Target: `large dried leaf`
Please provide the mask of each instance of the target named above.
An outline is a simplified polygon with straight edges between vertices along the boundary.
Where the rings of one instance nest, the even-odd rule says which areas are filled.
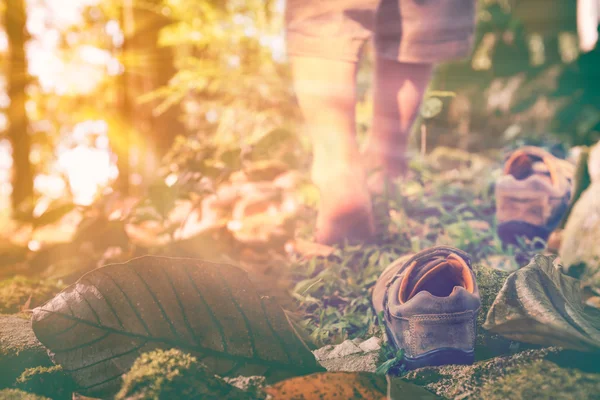
[[[361,372],[327,372],[289,379],[264,389],[273,399],[318,400],[356,399],[383,400],[388,399],[395,400],[434,400],[438,397],[424,389],[413,384],[399,379],[393,379],[371,373]]]
[[[236,267],[193,260],[156,257],[142,257],[123,264],[110,265],[90,272],[43,306],[34,310],[33,329],[41,343],[49,349],[54,362],[63,366],[64,370],[70,372],[83,394],[100,397],[112,394],[120,386],[122,374],[127,371],[141,353],[158,348],[179,348],[194,355],[214,373],[221,376],[264,375],[271,381],[323,370],[317,363],[314,357],[292,328],[282,309],[269,298],[259,296],[244,272]]]
[[[600,311],[584,308],[580,281],[562,274],[553,263],[553,258],[537,254],[530,264],[509,276],[488,313],[484,328],[514,340],[548,346],[553,345],[583,351],[600,351]]]

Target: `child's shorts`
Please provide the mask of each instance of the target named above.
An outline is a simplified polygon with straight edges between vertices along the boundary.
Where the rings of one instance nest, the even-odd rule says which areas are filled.
[[[379,57],[408,63],[432,63],[464,58],[471,52],[475,26],[476,0],[287,0],[286,26],[289,55],[324,58],[354,62],[358,60],[361,48],[368,39],[373,37],[376,51]]]

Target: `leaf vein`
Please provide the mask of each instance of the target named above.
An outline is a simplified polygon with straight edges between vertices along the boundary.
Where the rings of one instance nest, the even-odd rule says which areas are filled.
[[[51,310],[43,309],[39,309],[39,311],[58,315],[66,319],[74,320],[93,327],[105,330],[110,333],[114,333],[133,338],[139,338],[148,340],[148,342],[154,342],[168,345],[185,350],[194,351],[204,353],[210,356],[223,358],[229,360],[236,361],[240,360],[270,367],[275,367],[303,371],[305,369],[301,367],[296,368],[294,364],[288,364],[278,361],[267,360],[256,357],[239,356],[233,354],[212,349],[201,346],[192,346],[165,338],[158,338],[150,336],[145,336],[131,332],[121,331],[109,327],[101,326],[89,321]],[[306,369],[309,373],[314,371]]]
[[[288,360],[291,364],[292,358],[286,347],[285,343],[280,335],[277,333],[272,325],[267,313],[263,298],[261,296],[260,300],[261,308],[264,314],[267,325],[270,330],[279,343]]]
[[[102,297],[113,314],[117,320],[117,321],[122,329],[125,329],[123,324],[116,311],[116,310],[110,302],[105,294],[101,291],[99,287],[94,284],[90,281],[88,280],[84,280],[90,285],[96,289],[102,296]]]
[[[252,353],[250,354],[255,357],[257,353],[255,344],[253,331],[249,320],[242,308],[233,295],[232,291],[227,282],[223,276],[219,268],[213,268],[217,273],[223,283],[224,287],[228,294],[235,307],[241,315],[248,332],[248,340],[249,340]]]
[[[142,283],[148,292],[159,309],[161,313],[163,318],[168,324],[172,333],[176,337],[181,339],[181,337],[175,328],[173,323],[165,311],[160,301],[150,287],[146,281],[138,271],[134,267],[130,266],[129,267],[134,273]]]
[[[80,387],[80,390],[88,390],[95,387],[100,386],[114,380],[119,378],[123,376],[122,372],[121,374],[117,375],[100,382],[88,386]]]
[[[200,342],[194,330],[193,330],[185,312],[183,304],[181,300],[173,283],[169,273],[165,269],[161,269],[166,277],[169,284],[177,301],[179,308],[181,312],[184,323],[188,331],[197,344],[200,344]]]
[[[195,283],[193,278],[187,267],[184,269],[193,287],[199,296],[207,311],[213,323],[217,328],[221,337],[221,340],[223,348],[223,352],[226,353],[228,348],[223,327],[222,326],[210,307],[199,289]]]
[[[139,313],[137,309],[133,304],[131,300],[126,293],[116,281],[108,274],[102,271],[101,274],[111,280],[113,284],[114,284],[124,297],[128,303],[135,314],[139,321],[146,331],[148,335],[151,335],[150,331],[147,325]]]
[[[77,294],[82,297],[82,298],[87,305],[90,309],[95,317],[98,323],[101,324],[101,320],[95,309],[92,306],[85,296],[75,287],[74,289]]]
[[[129,350],[98,361],[90,364],[86,365],[73,369],[64,369],[63,367],[63,371],[71,373],[86,369],[111,360],[117,358],[130,354],[137,351],[145,346],[148,342],[146,339],[142,344],[135,347]]]
[[[91,346],[105,339],[112,334],[111,332],[107,332],[101,336],[100,337],[88,342],[82,343],[76,346],[70,348],[64,349],[54,350],[54,353],[58,354],[60,353],[64,353],[74,351],[83,348],[87,346]]]

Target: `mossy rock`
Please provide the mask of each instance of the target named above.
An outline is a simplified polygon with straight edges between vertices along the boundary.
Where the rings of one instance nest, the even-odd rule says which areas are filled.
[[[142,354],[135,362],[130,371],[124,376],[121,391],[116,395],[116,400],[122,400],[195,399],[217,400],[252,399],[249,395],[209,372],[207,368],[194,357],[174,348],[168,351],[158,350]]]
[[[25,369],[41,366],[49,367],[53,365],[48,356],[46,348],[38,341],[31,327],[31,321],[16,315],[5,316],[0,314],[0,388],[10,387]]]
[[[76,384],[68,375],[64,373],[61,366],[48,367],[41,367],[31,368],[24,371],[17,380],[15,386],[25,391],[49,397],[55,400],[71,399],[73,393],[76,389]]]
[[[15,389],[5,389],[0,391],[0,400],[50,400],[49,398],[40,396],[30,393]]]
[[[449,365],[440,367],[430,367],[412,371],[405,375],[404,379],[423,387],[447,399],[534,399],[539,400],[561,398],[586,399],[597,398],[600,377],[595,357],[588,354],[560,350],[556,348],[544,348],[546,349],[528,350],[509,356],[498,357],[468,366]],[[571,385],[579,385],[577,393],[583,397],[553,397],[549,394],[570,396]]]
[[[564,400],[578,399],[576,400],[597,399],[600,395],[600,374],[593,374],[574,369],[565,369],[552,362],[545,360],[537,360],[528,365],[515,368],[511,373],[495,381],[484,384],[481,390],[481,397],[487,400],[502,400],[506,399],[517,400],[541,399]]]
[[[490,333],[482,328],[489,310],[509,275],[509,273],[491,268],[487,266],[479,264],[475,264],[473,268],[475,273],[481,299],[481,307],[477,319],[477,331],[476,346],[475,350],[476,354],[476,359],[481,360],[504,354],[510,353],[511,341],[497,334]]]
[[[53,297],[64,288],[64,285],[51,281],[45,281],[29,279],[21,276],[17,276],[0,282],[0,314],[10,314],[19,312],[25,306],[30,309],[34,308],[41,305]]]

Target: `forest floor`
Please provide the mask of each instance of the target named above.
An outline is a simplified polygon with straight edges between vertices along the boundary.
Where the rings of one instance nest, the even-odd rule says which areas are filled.
[[[190,257],[236,265],[244,269],[259,293],[275,297],[311,349],[339,349],[377,338],[377,358],[362,370],[371,373],[390,372],[434,395],[455,399],[593,399],[600,393],[600,368],[590,354],[516,342],[485,331],[482,327],[486,313],[509,274],[519,269],[544,248],[544,243],[523,241],[519,247],[503,248],[495,230],[494,181],[500,175],[501,153],[472,154],[440,147],[424,158],[415,157],[408,177],[385,199],[391,212],[388,232],[376,245],[333,248],[310,242],[317,195],[304,174],[278,161],[262,160],[245,165],[243,169],[217,182],[194,176],[185,190],[160,185],[143,198],[125,198],[112,193],[88,209],[56,204],[32,224],[11,223],[0,247],[0,319],[12,314],[23,322],[31,318],[31,312],[88,272],[104,265],[124,262],[143,255]],[[372,288],[383,269],[400,256],[436,245],[452,245],[472,255],[482,296],[482,308],[478,320],[476,363],[472,366],[446,366],[405,372],[387,345],[370,303]],[[39,343],[26,346],[29,352],[11,349],[8,331],[0,329],[0,371],[7,371],[0,380],[0,399],[34,398],[12,389],[16,388],[50,398],[70,398],[81,382],[74,383],[62,370],[32,368],[52,365],[40,354]],[[167,392],[148,392],[145,388],[157,384],[152,380],[130,383],[135,378],[128,374],[120,398],[169,398]],[[344,385],[369,386],[358,380],[345,381]],[[265,396],[250,391],[246,384],[243,396]],[[194,393],[187,382],[179,393]],[[158,372],[157,379],[177,381]],[[354,393],[372,393],[363,388]],[[329,370],[340,370],[339,364]]]

